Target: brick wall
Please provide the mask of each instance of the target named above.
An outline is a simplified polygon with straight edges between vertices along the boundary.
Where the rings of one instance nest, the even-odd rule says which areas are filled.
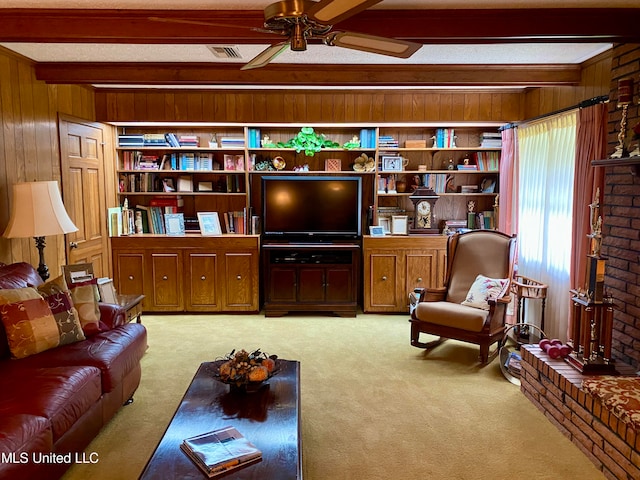
[[[605,285],[615,302],[613,341],[612,357],[640,369],[640,175],[632,175],[628,166],[607,167],[603,200],[603,255],[609,258],[607,266]],[[632,76],[634,82],[634,103],[628,107],[628,131],[640,121],[640,113],[638,105],[640,98],[640,45],[616,45],[613,50],[609,112],[609,154],[613,153],[618,142],[622,109],[616,107],[618,79]],[[631,135],[627,135],[627,143],[631,143]]]
[[[553,360],[536,345],[526,345],[522,349],[521,391],[533,404],[603,472],[606,478],[618,480],[634,480],[640,478],[640,433],[625,423],[603,406],[600,400],[595,399],[581,388],[583,375],[560,359]],[[634,368],[619,366],[625,374],[632,373]]]

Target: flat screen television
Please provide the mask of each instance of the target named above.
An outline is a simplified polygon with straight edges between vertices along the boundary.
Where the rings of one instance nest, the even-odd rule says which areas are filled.
[[[355,239],[361,236],[361,215],[362,189],[361,178],[356,176],[331,176],[275,175],[262,177],[262,228],[264,237],[292,241],[330,241],[336,239]]]

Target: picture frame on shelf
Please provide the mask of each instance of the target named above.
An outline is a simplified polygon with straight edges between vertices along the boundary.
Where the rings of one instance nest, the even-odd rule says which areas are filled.
[[[97,284],[101,302],[111,304],[117,304],[117,293],[114,286],[113,281],[111,278],[104,277],[97,280]]]
[[[391,219],[391,235],[408,235],[408,215],[393,215]]]
[[[221,225],[220,222],[218,212],[198,212],[197,214],[200,230],[202,236],[218,236],[222,235]]]
[[[382,227],[383,231],[385,235],[391,233],[391,218],[387,216],[380,216],[378,220],[378,226]]]
[[[379,225],[374,225],[376,226],[371,225],[373,226],[369,226],[370,234],[372,237],[376,237],[385,236],[385,232],[383,227]]]
[[[79,283],[91,280],[94,278],[94,272],[92,263],[77,263],[79,264],[63,265],[62,270],[66,282],[68,286],[70,286],[76,283]]]
[[[165,228],[166,234],[171,236],[184,235],[185,233],[184,215],[181,213],[173,213],[171,214],[164,214]]]
[[[382,156],[381,159],[381,170],[385,172],[399,172],[403,170],[403,158],[399,156]]]

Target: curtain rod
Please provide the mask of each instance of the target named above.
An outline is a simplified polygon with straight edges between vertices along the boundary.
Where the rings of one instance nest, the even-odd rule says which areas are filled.
[[[544,114],[519,122],[513,122],[505,125],[499,128],[499,132],[500,131],[512,128],[517,128],[520,124],[537,120],[545,118],[551,116],[556,115],[578,108],[586,108],[598,104],[602,103],[606,103],[609,101],[609,97],[606,95],[601,96],[597,96],[583,101],[575,105]]]

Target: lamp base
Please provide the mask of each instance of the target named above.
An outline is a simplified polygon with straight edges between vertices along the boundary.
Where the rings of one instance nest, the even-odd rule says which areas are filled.
[[[42,280],[46,282],[50,275],[49,270],[45,262],[44,258],[45,238],[42,236],[38,237],[34,237],[37,249],[39,253],[39,265],[37,270]]]

